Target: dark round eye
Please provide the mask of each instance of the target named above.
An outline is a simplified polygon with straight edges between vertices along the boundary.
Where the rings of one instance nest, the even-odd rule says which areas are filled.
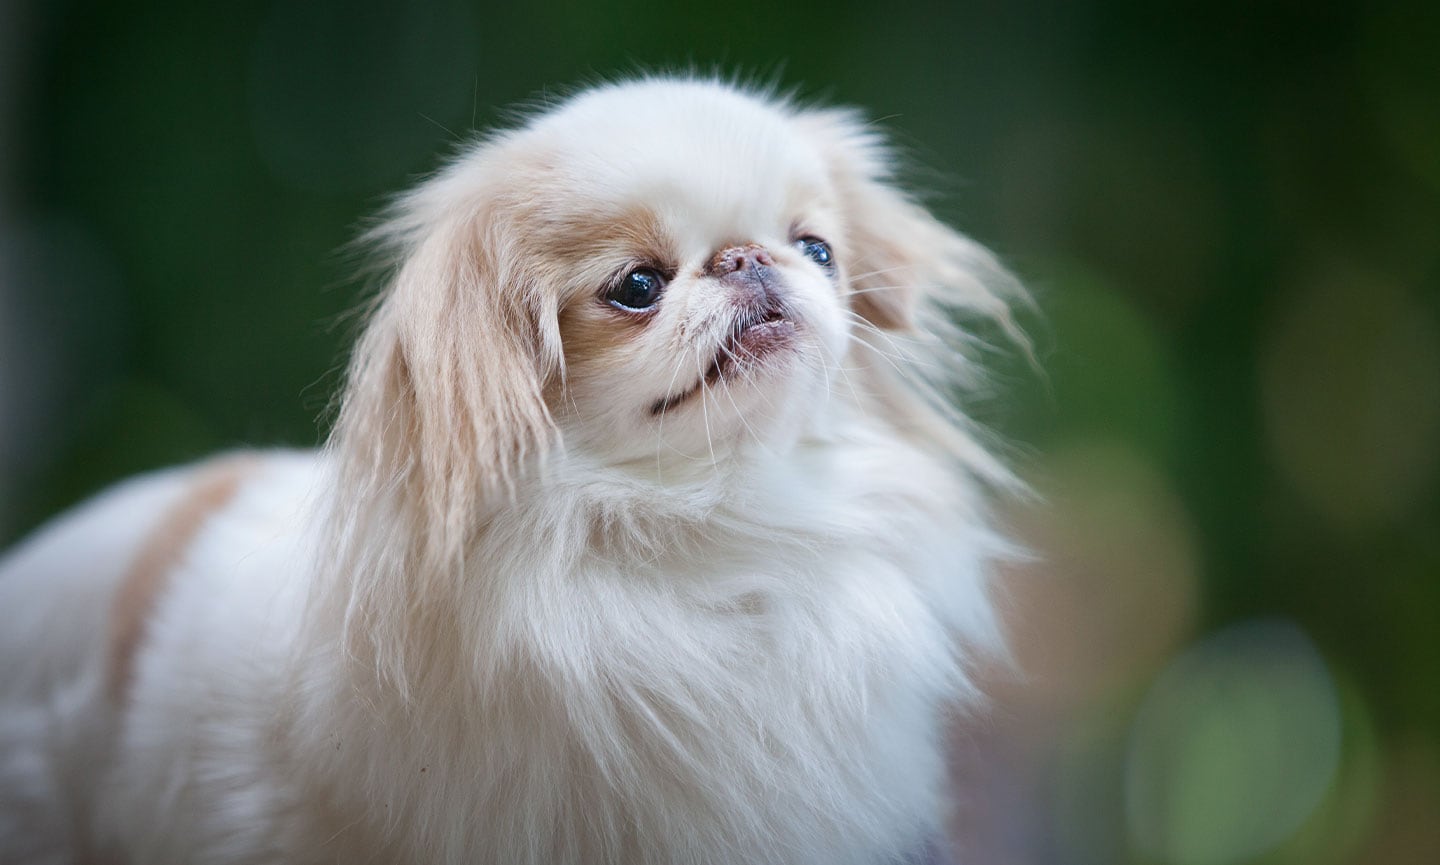
[[[811,236],[805,236],[796,240],[795,244],[803,254],[822,267],[828,270],[833,269],[834,263],[832,251],[828,243],[818,238]]]
[[[639,311],[648,309],[656,304],[665,285],[665,279],[653,269],[639,268],[628,273],[606,293],[605,299],[613,305],[626,310]]]

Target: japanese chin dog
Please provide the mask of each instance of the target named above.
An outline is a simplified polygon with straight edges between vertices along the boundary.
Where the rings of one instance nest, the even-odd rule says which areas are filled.
[[[945,731],[956,706],[974,705],[974,663],[1002,650],[989,576],[1008,549],[986,507],[1013,482],[962,412],[976,379],[975,325],[1009,332],[1020,291],[988,252],[944,225],[895,185],[885,142],[852,111],[817,108],[711,80],[656,78],[594,87],[472,145],[395,204],[363,242],[382,256],[385,278],[354,351],[330,440],[317,452],[244,452],[130,480],[55,520],[0,561],[0,861],[8,863],[696,863],[900,863],[938,860],[947,816]]]

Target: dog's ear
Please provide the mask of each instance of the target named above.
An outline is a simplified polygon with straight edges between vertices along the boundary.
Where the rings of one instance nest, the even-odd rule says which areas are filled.
[[[842,109],[802,110],[798,118],[825,160],[845,221],[842,253],[847,271],[852,309],[869,323],[885,331],[930,330],[944,321],[927,320],[933,310],[945,308],[949,314],[978,314],[997,322],[1012,337],[1020,336],[1011,320],[1011,302],[1024,293],[986,249],[945,225],[899,188],[893,175],[894,160],[882,137],[856,113]]]
[[[388,537],[409,539],[411,564],[447,570],[462,563],[465,547],[488,508],[513,493],[515,480],[554,445],[558,434],[544,398],[545,387],[560,365],[555,311],[509,258],[505,227],[491,206],[432,208],[419,196],[401,204],[397,217],[377,234],[396,249],[393,273],[356,348],[331,445],[340,463],[342,489],[359,500],[350,502],[352,529],[363,531],[363,510],[381,508],[396,525],[384,527]],[[380,543],[372,536],[361,543]]]
[[[864,375],[880,382],[869,390],[881,404],[878,413],[919,439],[953,453],[976,474],[1002,484],[1013,483],[1009,471],[978,443],[979,435],[959,406],[959,398],[983,380],[971,350],[984,341],[974,325],[988,322],[1029,358],[1030,342],[1014,320],[1013,308],[1030,302],[1022,287],[987,249],[945,225],[899,187],[893,172],[894,159],[881,136],[856,113],[841,109],[800,110],[796,117],[823,159],[844,220],[838,250],[845,271],[850,309],[863,323],[856,330],[855,353]]]

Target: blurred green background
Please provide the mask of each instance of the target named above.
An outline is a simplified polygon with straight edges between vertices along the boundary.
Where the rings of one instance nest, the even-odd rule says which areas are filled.
[[[537,95],[642,68],[734,71],[798,87],[803,96],[863,106],[906,152],[910,178],[943,217],[995,248],[1036,292],[1043,313],[1027,323],[1040,341],[1046,380],[1001,359],[993,393],[970,410],[1019,444],[1013,458],[1044,498],[1006,517],[1040,559],[1006,576],[1021,675],[994,675],[995,709],[956,735],[961,863],[1440,863],[1440,54],[1440,9],[1434,2],[1161,4],[1106,0],[1086,2],[589,4],[173,3],[0,0],[0,544],[116,478],[235,445],[314,444],[321,436],[359,291],[342,248],[363,218],[468,137]]]

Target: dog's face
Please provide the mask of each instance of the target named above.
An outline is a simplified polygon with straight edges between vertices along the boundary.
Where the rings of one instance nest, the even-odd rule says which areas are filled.
[[[612,460],[684,458],[708,460],[746,446],[781,447],[811,418],[847,348],[847,244],[831,167],[817,146],[792,119],[759,102],[719,87],[674,86],[594,91],[531,129],[521,157],[535,165],[526,182],[531,198],[515,217],[523,229],[524,253],[556,299],[565,373],[546,390],[566,444]]]
[[[930,336],[937,319],[922,320],[927,296],[1003,318],[1007,309],[984,281],[994,264],[981,249],[935,220],[891,185],[884,147],[866,126],[848,112],[802,109],[706,80],[652,80],[595,88],[473,148],[402,200],[375,238],[396,251],[396,274],[357,349],[336,439],[358,487],[400,489],[423,510],[422,524],[454,551],[474,513],[498,486],[512,489],[528,463],[558,448],[606,465],[712,465],[758,448],[781,455],[799,437],[825,423],[835,402],[918,437],[945,426],[906,415],[910,401],[888,398],[891,336]]]

